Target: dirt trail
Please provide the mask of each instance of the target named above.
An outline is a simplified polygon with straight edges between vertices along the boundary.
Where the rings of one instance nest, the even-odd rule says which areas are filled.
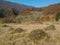
[[[6,24],[10,26],[10,27],[17,28],[21,28],[25,30],[30,31],[36,29],[43,29],[47,26],[52,24],[47,24],[49,25],[45,24]],[[60,25],[55,24],[57,30],[58,29],[59,30],[60,29]]]
[[[43,29],[47,26],[43,24],[6,24],[10,26],[10,27],[17,28],[21,28],[25,30],[29,30],[30,31],[36,29]]]

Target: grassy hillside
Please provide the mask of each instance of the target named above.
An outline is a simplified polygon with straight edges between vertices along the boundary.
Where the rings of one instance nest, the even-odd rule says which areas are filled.
[[[58,24],[47,24],[49,25],[45,24],[28,24],[30,25],[24,24],[0,24],[0,45],[60,45],[60,35],[59,37],[60,33],[60,29],[59,26],[60,28],[60,23]],[[15,29],[15,27],[16,27],[16,28]]]
[[[54,4],[54,5],[51,5],[47,7],[43,7],[43,8],[35,8],[35,7],[29,7],[29,6],[22,5],[24,7],[24,9],[22,10],[22,7],[20,7],[21,10],[18,10],[17,7],[14,7],[14,6],[12,7],[12,6],[8,7],[7,6],[4,6],[4,4],[2,2],[4,2],[2,0],[1,5],[0,5],[1,7],[4,6],[3,8],[0,8],[0,18],[2,18],[3,20],[0,20],[3,21],[4,23],[24,23],[27,22],[27,23],[42,23],[42,22],[46,22],[49,21],[49,22],[56,22],[57,14],[59,12],[59,14],[58,15],[60,15],[60,4]],[[10,1],[9,5],[14,4],[15,5],[15,3],[11,3]],[[5,2],[5,5],[7,5],[7,3]],[[5,8],[4,7],[7,7],[7,9]],[[20,4],[19,6],[21,6]],[[17,4],[18,7],[18,4]],[[1,6],[1,5],[3,5]],[[25,8],[25,7],[27,7]],[[58,20],[60,19],[60,18]],[[53,11],[52,11],[53,10]]]

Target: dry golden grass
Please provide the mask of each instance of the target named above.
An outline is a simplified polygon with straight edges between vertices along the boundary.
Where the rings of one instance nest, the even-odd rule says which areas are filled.
[[[47,25],[47,24],[0,24],[0,45],[60,45],[60,24],[54,24],[55,27],[56,29],[56,30],[47,30],[45,29],[47,26],[50,26],[51,24],[49,24]],[[44,38],[41,38],[41,40],[37,40],[35,37],[37,36],[37,38],[40,38],[39,36],[42,36],[42,35],[40,35],[40,32],[39,31],[37,31],[37,29],[42,29],[43,32],[46,32],[44,33],[44,36],[43,36]],[[32,36],[35,36],[34,38],[34,40],[37,40],[37,41],[34,41],[30,39],[29,36],[31,37],[31,35],[28,35],[31,34],[31,33],[33,30],[36,30],[37,31],[37,33],[34,32],[34,34]],[[4,25],[7,25],[6,27]],[[14,33],[12,33],[13,31]],[[21,28],[21,29],[20,28]],[[23,31],[22,31],[23,30]],[[20,31],[21,31],[21,32]],[[35,34],[36,34],[36,35]],[[46,35],[45,35],[46,34]]]

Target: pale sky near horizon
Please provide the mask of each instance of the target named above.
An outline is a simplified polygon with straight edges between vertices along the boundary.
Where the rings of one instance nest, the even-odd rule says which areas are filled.
[[[60,0],[7,0],[9,1],[17,3],[26,5],[31,6],[38,7],[42,7],[47,6],[53,4],[60,3]]]

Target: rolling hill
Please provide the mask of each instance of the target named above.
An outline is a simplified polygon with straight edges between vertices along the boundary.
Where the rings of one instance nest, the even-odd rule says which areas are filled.
[[[23,5],[24,4],[19,4],[7,1],[4,1],[0,0],[0,8],[6,9],[7,8],[15,8],[19,10],[24,9],[31,8],[31,6]]]
[[[60,3],[56,4],[54,4],[47,7],[43,9],[45,14],[54,14],[60,11]]]
[[[47,7],[37,8],[32,6],[28,6],[23,4],[19,4],[7,1],[0,0],[0,8],[6,9],[10,8],[14,8],[20,11],[26,10],[31,11],[44,11],[45,14],[50,14],[51,13],[52,14],[57,12],[60,11],[60,3],[51,5]],[[53,11],[52,12],[52,10],[53,10]]]

